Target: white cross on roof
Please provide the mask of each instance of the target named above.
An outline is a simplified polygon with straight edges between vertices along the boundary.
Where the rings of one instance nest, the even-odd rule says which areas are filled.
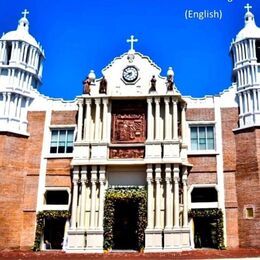
[[[22,13],[24,18],[26,18],[27,14],[29,14],[29,12],[26,8]]]
[[[247,5],[243,7],[248,10],[247,11],[247,12],[251,11],[249,10],[252,9],[252,5],[251,7],[247,2]]]
[[[130,42],[130,50],[134,50],[134,48],[133,47],[135,46],[133,46],[136,41],[137,43],[138,41],[138,39],[134,39],[134,37],[135,36],[131,35],[130,39],[127,39],[127,42]]]

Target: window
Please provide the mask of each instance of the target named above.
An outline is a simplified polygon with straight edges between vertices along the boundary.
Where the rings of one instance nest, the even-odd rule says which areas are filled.
[[[217,202],[218,200],[218,195],[216,189],[211,187],[203,187],[199,188],[195,188],[192,190],[191,197],[191,201],[192,203],[201,202]]]
[[[215,149],[214,132],[214,126],[192,126],[190,127],[191,137],[191,150],[213,150]]]
[[[45,194],[45,200],[47,205],[67,205],[69,200],[68,190],[47,190]]]
[[[73,142],[74,130],[72,129],[68,130],[64,129],[56,129],[51,131],[51,142],[50,153],[72,153],[73,151]]]
[[[248,219],[253,218],[254,218],[254,208],[252,207],[246,207],[246,218],[250,218]]]

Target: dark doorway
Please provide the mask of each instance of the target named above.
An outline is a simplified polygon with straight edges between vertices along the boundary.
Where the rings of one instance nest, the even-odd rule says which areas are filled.
[[[123,201],[125,200],[120,200],[115,203],[115,210],[113,232],[114,241],[114,245],[113,249],[137,249],[137,204],[130,200]]]
[[[46,218],[45,220],[44,235],[44,242],[45,244],[49,243],[49,244],[48,248],[45,249],[62,249],[64,234],[65,225],[66,219],[64,218],[60,218],[50,219]]]
[[[195,231],[194,240],[195,248],[202,248],[200,247],[209,248],[217,248],[217,236],[216,227],[217,225],[216,220],[213,219],[208,217],[204,217],[206,218],[194,218]]]

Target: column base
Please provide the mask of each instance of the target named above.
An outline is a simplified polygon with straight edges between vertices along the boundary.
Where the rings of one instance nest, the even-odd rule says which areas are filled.
[[[162,148],[161,144],[162,143],[158,141],[154,141],[148,142],[147,140],[145,147],[145,159],[161,159]]]
[[[86,244],[86,232],[85,230],[69,229],[67,239],[68,239],[66,249],[65,247],[66,252],[73,252],[84,251]]]
[[[164,141],[163,146],[163,157],[164,159],[175,158],[179,158],[180,156],[180,147],[179,147],[180,145],[178,140],[176,141]]]
[[[162,251],[162,229],[146,229],[145,232],[145,247],[144,252],[158,252]]]
[[[108,156],[108,150],[107,143],[104,143],[100,142],[98,143],[92,143],[91,150],[91,160],[106,160]]]
[[[171,251],[181,251],[184,249],[186,250],[191,249],[190,238],[190,229],[188,228],[174,228],[172,229],[165,229],[164,232],[164,251],[170,252]]]
[[[87,242],[86,249],[85,249],[87,253],[103,253],[103,240],[104,242],[103,235],[103,230],[87,230]]]

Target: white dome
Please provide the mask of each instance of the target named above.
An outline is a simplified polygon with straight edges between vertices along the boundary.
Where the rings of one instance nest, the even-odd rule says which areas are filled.
[[[254,18],[254,15],[250,12],[248,11],[245,15],[245,27],[237,34],[236,38],[236,42],[249,38],[260,38],[260,28],[256,26]]]
[[[34,37],[29,34],[29,22],[26,17],[22,17],[19,21],[19,23],[17,29],[18,30],[8,32],[1,37],[0,40],[15,41],[24,41],[38,48],[40,48],[37,42]]]

